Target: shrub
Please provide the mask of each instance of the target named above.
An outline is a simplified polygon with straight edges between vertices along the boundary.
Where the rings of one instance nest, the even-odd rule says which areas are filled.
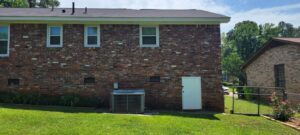
[[[245,87],[244,89],[243,87],[244,97],[246,100],[251,100],[255,99],[255,95],[252,95],[256,93],[256,92],[253,88]]]
[[[294,114],[294,112],[291,107],[288,101],[286,100],[279,99],[276,95],[276,92],[275,92],[273,93],[272,94],[271,99],[272,103],[273,111],[274,118],[278,120],[285,121],[289,120]]]
[[[65,92],[61,95],[50,95],[42,94],[37,91],[33,92],[23,92],[11,90],[7,91],[1,91],[0,94],[0,103],[9,103],[22,104],[43,105],[54,105],[71,106],[76,107],[74,106],[83,107],[95,107],[100,106],[100,99],[95,95],[87,96],[83,96],[78,93],[80,92],[73,92],[75,91],[69,92]]]
[[[297,112],[300,113],[300,104],[298,104],[297,107]]]

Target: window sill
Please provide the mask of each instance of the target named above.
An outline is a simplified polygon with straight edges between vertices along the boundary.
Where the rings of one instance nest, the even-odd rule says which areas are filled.
[[[64,46],[58,46],[50,45],[52,46],[47,46],[47,48],[62,48]]]
[[[100,45],[86,45],[83,47],[88,48],[100,48]]]
[[[9,56],[10,55],[0,55],[0,59],[7,59]]]
[[[141,48],[157,48],[161,46],[158,45],[140,45]]]

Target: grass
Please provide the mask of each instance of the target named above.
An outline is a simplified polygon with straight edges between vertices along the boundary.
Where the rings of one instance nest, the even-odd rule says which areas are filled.
[[[257,114],[258,107],[257,104],[251,101],[243,100],[239,99],[235,99],[235,113],[252,114]],[[230,96],[225,96],[225,112],[229,113],[229,112],[232,108],[232,97]],[[263,114],[271,114],[272,112],[272,107],[268,105],[264,104],[261,104],[260,107],[260,113]]]
[[[70,134],[74,135],[81,134],[85,135],[96,134],[168,134],[172,135],[177,134],[227,134],[236,135],[240,134],[244,135],[257,134],[264,135],[299,134],[299,132],[293,129],[272,121],[266,120],[265,118],[254,116],[220,114],[198,114],[178,112],[164,112],[157,115],[137,115],[121,114],[99,113],[95,109],[91,108],[52,107],[23,105],[14,105],[0,104],[0,134],[11,135],[15,135],[19,134],[26,135],[31,135],[60,134],[58,135]]]
[[[248,114],[257,114],[257,110],[258,110],[257,104],[251,101],[243,100],[239,99],[235,99],[235,113]],[[225,111],[226,113],[230,113],[230,110],[232,110],[232,97],[230,96],[225,95],[224,97],[225,101]],[[272,114],[272,107],[268,105],[264,104],[261,104],[260,107],[260,113],[263,114]],[[300,118],[300,113],[296,113],[294,116],[297,118]]]

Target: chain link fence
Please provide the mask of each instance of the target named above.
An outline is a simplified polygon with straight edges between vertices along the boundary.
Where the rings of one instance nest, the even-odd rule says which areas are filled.
[[[290,94],[286,92],[284,88],[276,87],[267,87],[247,86],[233,86],[233,90],[229,97],[231,101],[231,108],[229,108],[231,113],[237,114],[256,115],[265,115],[272,114],[273,110],[272,109],[272,103],[271,98],[272,94],[276,95],[279,98],[284,99],[288,99],[288,95],[290,95]],[[297,96],[300,98],[300,95]]]

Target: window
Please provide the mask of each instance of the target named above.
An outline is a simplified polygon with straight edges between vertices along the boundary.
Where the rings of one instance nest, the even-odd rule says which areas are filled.
[[[285,87],[285,77],[284,68],[284,64],[280,64],[278,65],[274,65],[275,82],[275,87]]]
[[[157,26],[141,26],[140,29],[140,46],[143,47],[159,47],[159,27]]]
[[[85,39],[84,37],[85,42],[84,40],[85,44],[84,42],[85,47],[100,47],[100,27],[98,26],[85,26]]]
[[[160,82],[160,76],[151,76],[149,80],[151,82]]]
[[[91,77],[86,77],[88,78],[84,78],[84,84],[86,85],[91,84],[95,84],[95,78]]]
[[[20,80],[18,79],[8,79],[8,86],[18,86],[20,82]]]
[[[61,26],[48,26],[47,35],[47,47],[62,47],[63,45],[63,35],[62,37],[63,31],[63,27]]]
[[[9,40],[10,36],[9,31],[9,26],[6,26],[0,25],[0,56],[3,57],[9,56]]]

